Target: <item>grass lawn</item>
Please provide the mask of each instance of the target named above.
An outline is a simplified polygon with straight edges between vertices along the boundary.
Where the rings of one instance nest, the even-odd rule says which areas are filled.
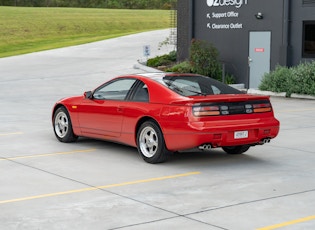
[[[170,25],[170,12],[166,10],[124,10],[102,9],[78,8],[42,8],[20,7],[4,7],[0,6],[0,57],[4,57],[38,51],[51,49],[97,41],[145,31],[168,28]]]

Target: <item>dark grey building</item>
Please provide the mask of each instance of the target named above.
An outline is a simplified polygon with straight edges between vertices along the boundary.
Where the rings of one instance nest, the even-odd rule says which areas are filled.
[[[179,0],[177,4],[178,15],[177,16],[177,41],[178,59],[183,60],[188,59],[190,43],[192,39],[204,40],[212,43],[220,51],[220,59],[225,66],[227,72],[236,77],[237,83],[244,83],[247,88],[257,88],[264,73],[274,69],[276,65],[293,66],[305,61],[315,60],[315,0]]]

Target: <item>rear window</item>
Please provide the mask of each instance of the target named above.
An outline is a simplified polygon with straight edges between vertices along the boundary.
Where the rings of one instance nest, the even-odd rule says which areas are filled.
[[[167,75],[161,79],[161,83],[163,84],[173,91],[183,96],[196,96],[209,95],[230,94],[242,94],[242,92],[234,88],[220,82],[209,77],[198,75]]]

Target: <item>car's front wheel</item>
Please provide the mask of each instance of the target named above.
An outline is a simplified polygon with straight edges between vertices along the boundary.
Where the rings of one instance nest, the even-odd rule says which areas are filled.
[[[222,148],[226,153],[231,154],[241,154],[247,151],[250,147],[249,145],[239,145],[241,146],[236,146],[222,147]]]
[[[58,140],[62,142],[73,142],[77,140],[78,138],[73,132],[71,120],[68,112],[66,108],[64,107],[60,107],[54,112],[53,123],[54,132]]]
[[[145,161],[152,164],[164,162],[167,158],[167,150],[165,146],[164,138],[161,130],[157,124],[153,121],[147,121],[142,124],[138,130],[137,135],[137,147],[140,154]]]

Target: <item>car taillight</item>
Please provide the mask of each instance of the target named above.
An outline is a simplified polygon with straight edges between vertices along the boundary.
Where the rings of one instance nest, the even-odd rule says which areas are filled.
[[[267,100],[259,100],[255,101],[238,102],[228,103],[199,103],[194,105],[192,109],[193,113],[193,115],[198,117],[205,116],[231,115],[242,114],[249,114],[258,113],[271,112],[272,108],[271,103]]]
[[[256,113],[270,112],[272,109],[271,104],[269,103],[257,103],[259,104],[255,104],[251,105],[253,106],[253,112]]]
[[[193,108],[193,112],[194,116],[209,116],[220,115],[220,110],[219,106],[203,105],[205,106],[199,105],[201,106],[194,106]]]

